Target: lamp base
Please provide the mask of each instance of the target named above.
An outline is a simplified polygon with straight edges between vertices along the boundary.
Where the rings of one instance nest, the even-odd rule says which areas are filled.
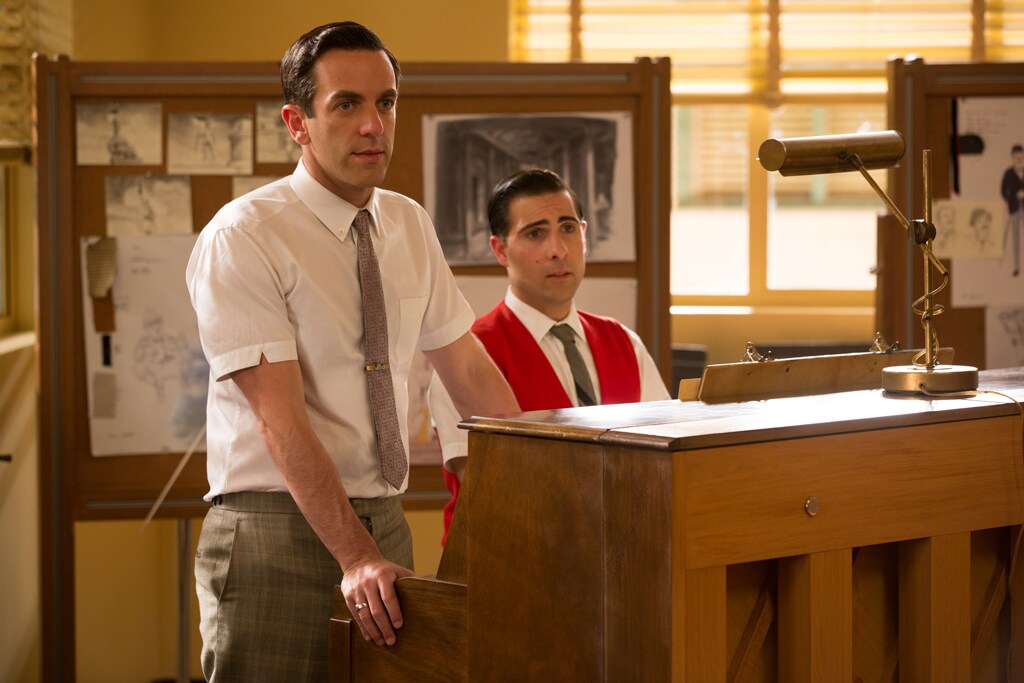
[[[951,393],[976,390],[978,386],[978,371],[976,367],[956,365],[939,365],[931,369],[913,365],[883,367],[882,386],[885,391],[905,393]]]

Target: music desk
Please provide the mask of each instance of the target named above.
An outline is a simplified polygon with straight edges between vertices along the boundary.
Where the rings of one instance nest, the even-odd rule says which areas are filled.
[[[405,620],[395,647],[383,648],[364,642],[338,593],[330,630],[333,681],[787,681],[1000,681],[1024,679],[1024,562],[1012,559],[1024,521],[1024,452],[1021,415],[1015,403],[997,394],[961,399],[893,398],[876,389],[717,404],[672,401],[527,413],[507,419],[477,418],[471,421],[470,466],[449,541],[437,577],[402,579],[398,584]],[[1024,369],[982,372],[980,389],[998,390],[1024,401]]]

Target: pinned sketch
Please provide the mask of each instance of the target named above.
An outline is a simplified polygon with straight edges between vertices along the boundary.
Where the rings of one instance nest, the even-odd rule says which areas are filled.
[[[252,191],[279,179],[277,176],[236,176],[232,178],[232,198],[238,198]]]
[[[86,104],[80,103],[76,105],[76,151],[77,163],[81,165],[162,165],[162,106],[158,103],[133,104],[127,105],[115,102],[104,104]]]
[[[979,139],[980,153],[963,154],[959,157],[961,201],[999,208],[992,211],[992,237],[998,244],[998,252],[989,258],[954,258],[952,265],[952,304],[958,307],[985,306],[1018,306],[1024,299],[1024,246],[1022,236],[1024,227],[1024,97],[1002,98],[976,97],[958,99],[958,135]]]
[[[954,199],[933,202],[933,222],[936,228],[936,237],[933,243],[933,251],[939,258],[996,259],[1002,257],[1004,244],[1005,208],[1000,201],[975,201],[960,199]]]
[[[251,175],[253,170],[253,149],[252,116],[248,114],[201,113],[171,113],[168,118],[168,172],[173,174],[242,175]]]
[[[630,112],[589,112],[584,113],[505,115],[428,115],[423,117],[423,149],[425,206],[435,225],[445,256],[450,264],[492,264],[486,208],[490,192],[497,183],[514,172],[531,167],[544,167],[556,172],[573,188],[581,203],[587,225],[587,261],[634,261],[635,255],[632,120]]]
[[[1024,366],[1024,306],[1012,307],[990,307],[986,309],[986,367],[992,369]]]
[[[196,234],[167,236],[129,236],[117,238],[116,274],[112,293],[117,332],[99,334],[93,327],[92,299],[86,294],[83,298],[83,318],[87,368],[91,446],[95,456],[173,452],[183,452],[204,424],[209,371],[199,341],[196,320],[182,275],[196,239]],[[83,238],[82,251],[84,257],[92,238]]]
[[[281,115],[282,102],[257,102],[256,113],[257,128],[256,149],[256,157],[257,163],[286,163],[295,164],[301,156],[302,148],[291,136]]]
[[[170,176],[138,175],[121,176],[109,175],[105,177],[107,235],[114,236],[172,234],[188,234],[193,232],[190,178],[186,176]]]

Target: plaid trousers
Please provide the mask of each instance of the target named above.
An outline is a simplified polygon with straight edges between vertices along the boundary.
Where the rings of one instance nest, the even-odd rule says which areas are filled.
[[[273,492],[244,492],[218,496],[204,521],[196,555],[195,570],[203,645],[201,658],[204,675],[210,683],[319,682],[327,680],[327,627],[332,610],[332,588],[341,582],[342,570],[311,528],[289,494]],[[383,499],[351,499],[353,508],[387,559],[412,569],[412,538],[399,501],[394,497]]]

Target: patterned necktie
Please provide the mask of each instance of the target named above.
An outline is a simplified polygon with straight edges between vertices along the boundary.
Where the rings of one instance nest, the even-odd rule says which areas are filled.
[[[550,332],[562,342],[575,384],[577,396],[581,406],[591,406],[596,404],[595,397],[595,392],[589,372],[575,342],[575,334],[572,328],[566,324],[561,324],[551,327]]]
[[[381,475],[390,485],[397,489],[402,485],[409,467],[402,442],[389,364],[387,320],[381,276],[378,262],[369,233],[371,218],[368,211],[360,210],[352,224],[357,240],[358,266],[364,326],[365,368],[369,392],[370,408],[375,430]]]

